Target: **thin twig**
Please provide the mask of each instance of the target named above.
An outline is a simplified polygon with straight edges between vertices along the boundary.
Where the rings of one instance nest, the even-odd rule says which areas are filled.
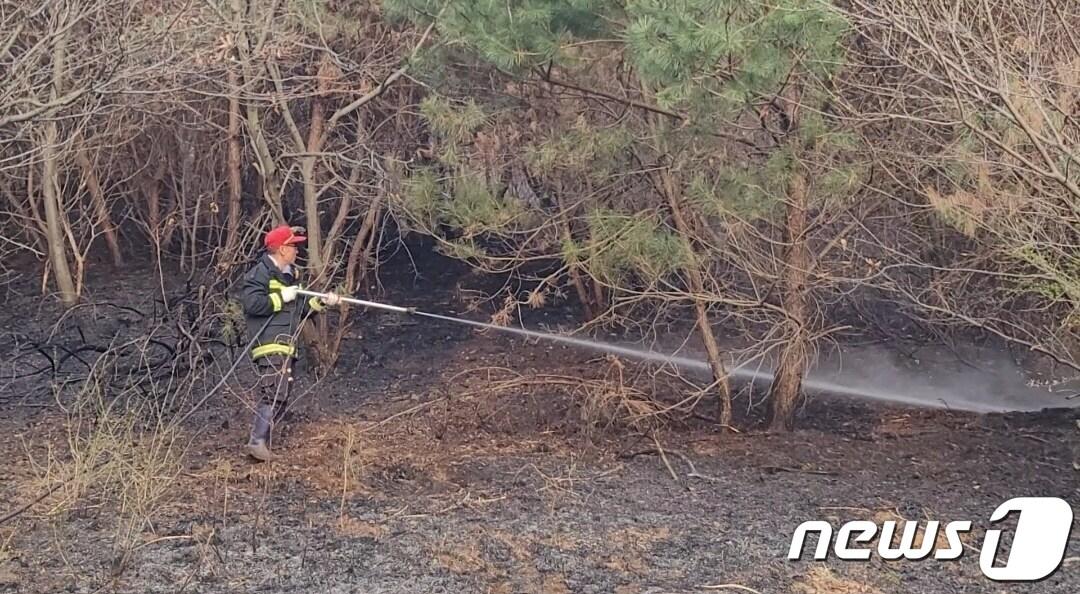
[[[731,589],[749,592],[756,594],[762,594],[759,591],[748,587],[736,584],[719,584],[715,585],[707,585],[699,586],[701,589],[712,590]]]
[[[670,463],[665,453],[658,440],[654,434],[653,439],[660,457],[674,480],[678,483],[679,479],[673,468]]]
[[[712,481],[718,481],[718,478],[699,473],[694,464],[688,456],[682,452],[677,450],[672,450],[672,452],[680,457],[689,466],[690,472],[686,475],[689,477],[702,479]]]

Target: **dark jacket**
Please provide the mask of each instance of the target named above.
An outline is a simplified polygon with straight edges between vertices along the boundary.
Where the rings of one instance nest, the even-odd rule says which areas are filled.
[[[251,351],[251,358],[255,359],[272,354],[283,354],[296,357],[296,338],[300,324],[312,311],[321,311],[325,308],[318,298],[299,296],[289,304],[282,301],[280,293],[283,287],[297,284],[297,278],[292,274],[282,272],[265,253],[244,276],[241,284],[239,297],[245,314],[249,340],[259,333]]]

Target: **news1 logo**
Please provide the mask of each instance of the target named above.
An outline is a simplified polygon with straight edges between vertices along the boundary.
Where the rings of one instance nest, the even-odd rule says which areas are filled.
[[[987,578],[997,581],[1031,582],[1046,578],[1059,568],[1064,558],[1073,523],[1073,510],[1065,500],[1051,497],[1022,497],[1011,499],[1000,505],[989,518],[990,525],[1001,522],[1012,513],[1019,514],[1012,541],[1004,565],[995,566],[1003,530],[988,528],[980,554],[980,569]],[[915,545],[920,526],[918,522],[905,522],[902,533],[897,541],[897,522],[852,521],[840,526],[834,542],[832,525],[824,521],[808,521],[798,526],[793,535],[788,555],[789,560],[802,559],[808,533],[818,533],[818,539],[813,558],[818,561],[827,559],[831,544],[837,558],[847,560],[870,560],[874,548],[860,548],[859,544],[870,543],[880,531],[876,553],[882,559],[920,561],[933,556],[936,561],[958,560],[965,550],[959,535],[971,531],[972,521],[952,521],[944,526],[945,545],[939,548],[938,533],[942,527],[939,521],[926,521],[920,544]]]

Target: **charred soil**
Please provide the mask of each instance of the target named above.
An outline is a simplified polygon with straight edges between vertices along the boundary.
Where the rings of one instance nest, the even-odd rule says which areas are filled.
[[[789,434],[724,431],[699,418],[651,415],[675,398],[677,379],[654,376],[643,366],[564,348],[478,333],[468,328],[377,313],[356,316],[336,371],[315,381],[309,370],[287,423],[274,439],[280,460],[256,466],[241,456],[249,415],[233,388],[224,390],[178,428],[171,441],[178,453],[158,474],[131,459],[131,476],[159,488],[154,499],[86,487],[81,498],[64,499],[66,486],[0,526],[0,592],[582,592],[743,592],[832,594],[1006,592],[980,574],[977,557],[990,513],[1002,502],[1016,496],[1058,496],[1080,504],[1080,473],[1073,464],[1080,437],[1076,413],[988,416],[881,407],[843,401],[812,401],[802,411],[799,430]],[[5,350],[9,357],[0,402],[3,513],[21,507],[56,483],[48,459],[65,464],[75,422],[64,382],[86,374],[95,352],[157,310],[181,283],[161,282],[148,270],[90,284],[87,306],[67,315],[34,294],[33,279],[9,286]],[[963,539],[967,552],[958,562],[788,561],[786,557],[795,526],[811,520],[973,520],[975,529]],[[436,311],[464,311],[454,292],[431,289],[455,285],[458,270],[447,268],[422,278],[405,271],[387,277],[387,299]],[[1080,589],[1080,530],[1074,530],[1066,562],[1056,574],[1035,585],[1009,585],[1007,592],[1073,593]],[[532,313],[531,323],[563,328],[577,323],[571,312],[551,309]],[[31,346],[49,341],[65,348],[36,352]]]

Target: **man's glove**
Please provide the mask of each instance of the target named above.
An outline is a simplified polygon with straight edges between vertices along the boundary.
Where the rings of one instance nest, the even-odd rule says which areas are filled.
[[[341,301],[341,297],[335,293],[327,293],[325,296],[321,297],[321,301],[328,306],[335,306],[339,305]]]
[[[281,289],[280,294],[283,302],[287,303],[291,302],[297,298],[299,287],[297,286],[286,286]]]

